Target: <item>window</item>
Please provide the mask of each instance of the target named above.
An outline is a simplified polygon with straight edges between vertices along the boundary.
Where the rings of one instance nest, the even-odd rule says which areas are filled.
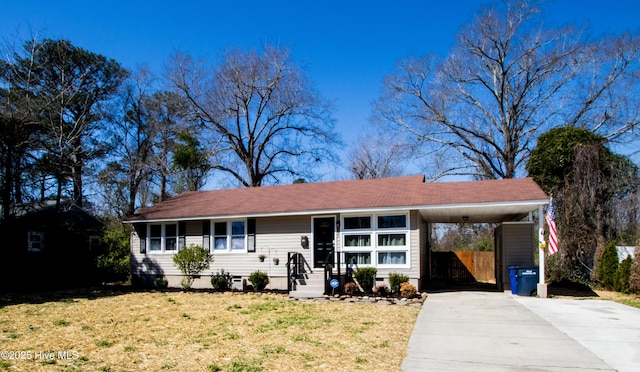
[[[176,252],[178,249],[178,237],[179,231],[177,223],[168,223],[164,224],[153,224],[149,225],[148,243],[149,251],[157,253],[164,252]]]
[[[346,265],[366,265],[386,267],[408,267],[409,247],[409,229],[407,213],[397,213],[395,214],[388,214],[357,216],[347,216],[343,218],[343,228],[342,236],[344,257]]]
[[[385,228],[383,229],[392,228],[407,228],[406,219],[407,215],[389,215],[387,216],[378,216],[378,228]]]
[[[149,233],[150,239],[149,250],[152,252],[157,252],[162,251],[162,225],[151,225],[150,228],[150,235]]]
[[[345,235],[344,240],[344,246],[347,247],[370,247],[371,245],[371,236],[369,235]]]
[[[378,246],[406,246],[406,234],[405,233],[401,234],[378,234]]]
[[[378,264],[383,265],[407,265],[406,258],[407,253],[403,251],[395,252],[378,252]]]
[[[213,244],[214,251],[219,252],[246,252],[247,248],[247,223],[243,220],[238,221],[233,221],[215,222],[213,225],[214,229]]]
[[[44,236],[44,232],[38,231],[29,231],[28,234],[28,252],[40,252],[43,248]]]
[[[214,225],[214,250],[222,250],[227,251],[227,222],[215,222]]]
[[[232,232],[231,241],[231,250],[245,250],[245,221],[235,221],[231,223]]]
[[[345,255],[345,260],[347,264],[356,265],[370,265],[371,263],[371,252],[346,252]]]
[[[177,224],[168,224],[170,225],[165,225],[165,250],[168,251],[176,251],[177,249]]]
[[[348,217],[344,218],[344,230],[367,229],[371,229],[371,217],[367,216],[363,217],[359,216],[357,217]]]

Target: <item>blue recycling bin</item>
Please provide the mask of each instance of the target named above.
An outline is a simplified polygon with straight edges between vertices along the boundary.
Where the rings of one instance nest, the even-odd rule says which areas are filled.
[[[514,271],[515,271],[517,284],[517,295],[524,296],[531,296],[536,295],[537,291],[538,275],[538,267],[516,267]],[[513,287],[512,290],[513,293]]]
[[[517,281],[516,272],[517,266],[508,266],[509,275],[511,292],[514,296],[515,295],[517,294]]]

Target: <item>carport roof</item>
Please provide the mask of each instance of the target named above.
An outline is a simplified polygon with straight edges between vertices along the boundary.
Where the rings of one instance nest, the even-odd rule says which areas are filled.
[[[129,222],[182,220],[189,219],[224,218],[341,213],[354,213],[370,211],[399,210],[418,210],[429,222],[461,222],[465,221],[472,222],[495,222],[519,220],[540,206],[548,203],[548,197],[531,178],[476,181],[426,183],[423,175],[377,179],[311,183],[191,192],[186,192],[138,212],[129,218]]]

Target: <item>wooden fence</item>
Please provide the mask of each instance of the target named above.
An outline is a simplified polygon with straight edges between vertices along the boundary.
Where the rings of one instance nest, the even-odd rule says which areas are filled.
[[[473,281],[495,283],[495,252],[483,252],[476,251],[472,252],[431,252],[431,279],[468,282]]]

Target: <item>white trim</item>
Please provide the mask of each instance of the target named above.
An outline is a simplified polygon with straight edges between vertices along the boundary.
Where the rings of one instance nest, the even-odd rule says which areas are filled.
[[[147,223],[146,227],[147,231],[146,236],[146,254],[170,255],[178,252],[179,250],[180,231],[179,230],[180,225],[179,221],[175,220],[165,222]],[[172,250],[166,250],[166,225],[175,225],[176,227],[175,243],[176,249]],[[151,237],[151,225],[160,225],[161,230],[160,233],[160,250],[151,250],[151,239],[153,238],[157,239],[159,237]],[[173,234],[170,238],[174,238]]]
[[[123,222],[132,224],[139,223],[152,223],[170,221],[187,221],[217,219],[232,219],[251,218],[272,217],[293,216],[312,215],[310,216],[349,214],[378,213],[392,211],[432,210],[460,208],[460,207],[473,208],[493,207],[516,206],[530,206],[549,205],[549,200],[535,200],[516,202],[497,202],[475,203],[444,204],[440,205],[425,205],[397,206],[366,208],[356,208],[323,210],[316,210],[285,212],[261,213],[251,213],[232,215],[219,215],[181,218],[177,217],[162,219],[136,220],[127,220]]]
[[[410,211],[398,210],[394,210],[363,213],[341,214],[341,226],[344,226],[344,219],[352,217],[371,217],[371,227],[345,230],[343,227],[339,233],[339,239],[342,245],[341,254],[342,261],[347,266],[346,253],[364,253],[369,252],[371,255],[371,264],[363,265],[358,265],[363,267],[368,266],[384,269],[389,269],[400,268],[404,269],[411,268],[411,249],[419,249],[419,247],[412,247],[411,236],[411,215]],[[405,264],[383,264],[379,263],[379,253],[385,253],[388,252],[401,252],[405,254]],[[391,228],[380,227],[378,223],[378,218],[382,216],[405,216],[405,227],[389,227]],[[378,239],[380,235],[393,235],[391,234],[405,235],[405,244],[401,246],[381,246]],[[345,237],[351,235],[370,235],[370,246],[362,246],[348,247],[344,245],[344,241]]]
[[[211,253],[224,255],[229,254],[239,254],[248,253],[248,223],[246,218],[236,218],[234,219],[215,219],[209,220],[210,224],[210,233],[209,237],[210,241],[209,244]],[[232,246],[233,241],[232,226],[234,222],[243,222],[244,226],[244,244],[243,249],[233,249]],[[215,223],[226,223],[226,244],[227,246],[225,250],[221,250],[215,249],[215,238],[222,236],[215,233]]]

